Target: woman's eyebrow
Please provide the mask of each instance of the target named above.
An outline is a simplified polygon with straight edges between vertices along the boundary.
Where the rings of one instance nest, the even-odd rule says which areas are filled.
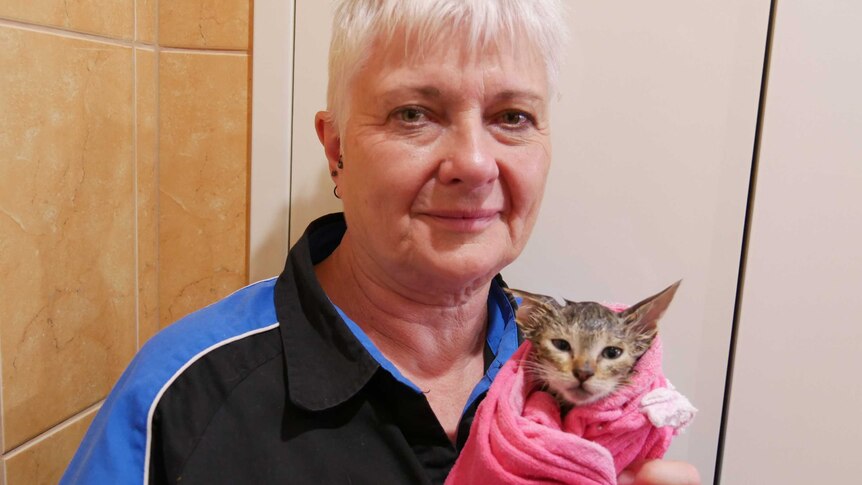
[[[532,91],[510,90],[505,90],[496,94],[493,99],[496,102],[501,102],[515,100],[522,100],[534,103],[544,103],[546,98]]]
[[[384,99],[388,100],[393,98],[397,98],[411,96],[418,96],[422,98],[438,98],[442,97],[442,92],[439,88],[429,85],[421,85],[419,86],[401,86],[391,90],[386,91],[383,95]]]
[[[386,91],[380,96],[385,104],[396,104],[401,102],[406,98],[416,98],[426,100],[440,100],[450,97],[450,93],[445,93],[438,87],[431,85],[423,85],[409,86],[402,85]],[[503,103],[515,101],[523,102],[534,105],[542,105],[546,103],[546,97],[532,90],[506,89],[491,96],[491,103]]]

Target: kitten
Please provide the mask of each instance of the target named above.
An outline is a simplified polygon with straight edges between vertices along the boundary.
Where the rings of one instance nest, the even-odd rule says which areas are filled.
[[[658,331],[657,323],[669,305],[679,285],[678,281],[663,291],[642,301],[619,313],[613,311],[598,303],[565,301],[563,306],[551,297],[510,289],[512,294],[523,299],[517,311],[516,322],[533,347],[526,367],[559,402],[564,409],[597,401],[627,383],[637,359],[647,351]]]

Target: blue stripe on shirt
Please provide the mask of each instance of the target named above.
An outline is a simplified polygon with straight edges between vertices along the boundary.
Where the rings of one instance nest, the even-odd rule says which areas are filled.
[[[241,338],[270,330],[278,326],[273,299],[275,277],[246,287],[212,305],[193,313],[161,331],[144,345],[127,368],[102,406],[87,432],[82,443],[60,482],[62,484],[139,484],[144,482],[148,472],[149,437],[152,413],[164,389],[186,368],[209,351]]]

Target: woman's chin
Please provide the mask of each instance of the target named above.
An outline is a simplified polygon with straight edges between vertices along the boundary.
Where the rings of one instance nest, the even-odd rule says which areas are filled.
[[[462,294],[464,290],[481,287],[487,284],[497,272],[496,267],[474,261],[453,258],[450,262],[435,262],[424,266],[424,269],[420,269],[414,273],[415,283],[422,287],[423,291],[431,291],[435,288],[440,291],[454,295]]]
[[[510,239],[508,231],[496,224],[483,231],[474,233],[442,233],[435,231],[428,234],[424,242],[420,244],[421,250],[427,259],[432,260],[439,271],[451,275],[459,280],[479,278],[488,276],[492,277],[515,259],[519,251],[508,243]]]
[[[502,250],[484,245],[463,245],[458,247],[451,248],[447,251],[432,251],[428,256],[428,272],[426,276],[430,279],[438,279],[442,282],[448,282],[457,287],[481,285],[488,283],[500,270],[510,263],[512,259]]]

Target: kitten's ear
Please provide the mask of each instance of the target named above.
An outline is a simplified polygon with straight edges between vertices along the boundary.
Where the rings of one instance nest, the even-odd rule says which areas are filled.
[[[661,292],[646,299],[638,303],[623,311],[620,316],[622,317],[626,325],[638,333],[652,336],[657,333],[657,325],[659,320],[665,312],[670,304],[682,280],[676,282]]]
[[[553,316],[557,311],[558,304],[553,298],[543,295],[531,293],[515,289],[507,288],[504,290],[516,297],[521,299],[515,317],[517,325],[528,340],[532,340],[543,326],[548,317]]]

